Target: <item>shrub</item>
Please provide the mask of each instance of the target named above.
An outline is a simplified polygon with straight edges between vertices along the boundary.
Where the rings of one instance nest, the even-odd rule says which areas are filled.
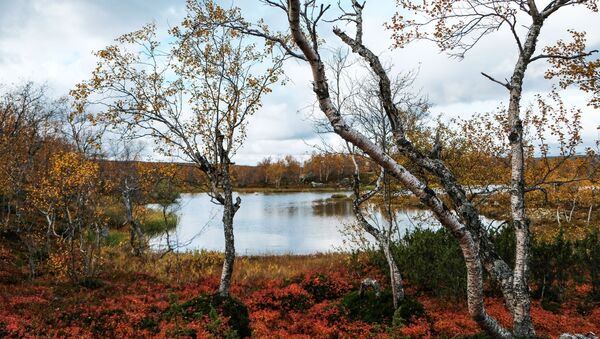
[[[409,297],[405,297],[405,298],[395,311],[393,315],[393,326],[402,326],[407,324],[411,322],[415,318],[419,318],[425,315],[425,311],[423,306],[420,302],[415,299]]]
[[[575,272],[572,270],[574,255],[573,243],[565,239],[562,227],[553,240],[548,242],[532,240],[530,263],[531,282],[535,285],[532,295],[544,301],[561,302],[570,274]],[[551,303],[542,303],[542,305],[551,305]],[[556,305],[549,307],[555,309]]]
[[[89,278],[84,278],[78,281],[78,284],[83,287],[90,289],[98,289],[103,287],[106,286],[106,283],[96,278],[91,278],[87,277]]]
[[[279,310],[287,312],[290,311],[300,311],[308,309],[313,303],[311,296],[299,283],[293,283],[288,286],[259,291],[254,294],[255,303],[258,308],[263,309]]]
[[[103,336],[116,337],[116,330],[120,322],[121,323],[125,323],[128,321],[127,316],[123,310],[118,308],[116,309],[112,309],[100,310],[99,312],[91,313],[87,317],[83,317],[83,323],[87,325],[94,335],[99,335]]]
[[[8,330],[6,329],[6,325],[5,323],[0,321],[0,337],[7,337],[9,334]]]
[[[395,258],[406,279],[420,290],[437,296],[461,299],[466,296],[466,272],[462,253],[456,241],[444,228],[436,231],[428,229],[417,229],[413,232],[406,234],[403,238],[395,247]]]
[[[567,239],[562,227],[555,237],[549,240],[532,239],[530,255],[530,281],[533,285],[532,296],[542,300],[542,305],[546,310],[557,311],[563,298],[569,282],[575,281],[580,282],[590,280],[592,287],[589,296],[591,300],[598,300],[600,296],[600,230],[595,226],[582,240],[576,241]],[[514,227],[505,227],[491,235],[499,254],[510,265],[514,265],[515,239]],[[494,291],[499,293],[497,286]]]
[[[159,323],[156,319],[151,316],[146,316],[140,320],[136,325],[137,329],[147,330],[150,332],[155,334],[159,332]]]
[[[589,294],[590,299],[596,301],[600,301],[600,228],[594,227],[587,235],[585,238],[576,243],[577,259],[579,266],[579,271],[584,275],[589,275],[592,288]]]
[[[205,295],[199,296],[181,304],[174,304],[163,314],[167,317],[171,317],[179,315],[188,320],[201,319],[206,316],[211,318],[213,325],[215,322],[214,316],[215,312],[220,316],[228,319],[227,324],[230,330],[235,331],[240,338],[250,337],[251,333],[249,318],[249,313],[247,307],[240,301],[230,296],[222,296],[218,294]]]
[[[339,297],[349,289],[349,285],[334,279],[322,273],[314,273],[312,274],[301,274],[294,277],[289,281],[292,283],[297,283],[301,285],[304,290],[310,294],[315,303],[319,303],[325,300],[331,300]]]
[[[343,297],[342,304],[343,311],[350,319],[363,321],[367,323],[383,323],[388,322],[392,319],[394,312],[392,294],[390,290],[384,290],[378,297],[374,291],[367,291],[362,294],[362,297],[357,291],[353,291]]]
[[[175,328],[175,329],[167,331],[167,334],[169,338],[193,338],[193,339],[197,338],[197,335],[196,330],[189,328]]]

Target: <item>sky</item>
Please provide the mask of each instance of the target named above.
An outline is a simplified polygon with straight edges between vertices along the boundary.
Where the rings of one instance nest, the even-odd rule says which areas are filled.
[[[119,35],[138,29],[148,22],[155,22],[162,32],[178,24],[185,14],[185,0],[0,0],[0,84],[16,84],[27,81],[47,84],[53,95],[64,95],[77,83],[88,78],[96,63],[93,53],[112,43]],[[369,0],[364,11],[365,43],[387,63],[392,64],[394,72],[419,71],[413,89],[427,96],[432,104],[432,116],[441,115],[445,121],[456,117],[467,118],[476,112],[489,111],[508,100],[507,90],[485,79],[480,73],[485,72],[501,79],[510,76],[516,55],[514,44],[507,32],[498,32],[485,39],[462,60],[453,59],[440,52],[433,43],[419,42],[402,49],[391,49],[390,33],[382,25],[391,19],[395,9],[393,0]],[[308,65],[291,60],[284,68],[289,80],[286,86],[278,86],[265,98],[263,107],[250,122],[247,141],[234,160],[240,164],[253,164],[268,156],[275,158],[288,154],[304,158],[314,150],[313,145],[320,144],[321,136],[317,135],[309,113],[314,102]],[[588,32],[589,49],[600,49],[600,14],[569,8],[547,22],[540,38],[540,46],[567,37],[566,29],[584,30]],[[576,90],[567,90],[562,93],[567,104],[583,107],[584,144],[591,144],[598,136],[597,128],[600,124],[600,112],[585,106],[586,96]],[[284,19],[278,11],[260,5],[257,0],[229,0],[220,2],[225,5],[233,4],[241,7],[244,15],[253,20],[263,18],[275,27],[283,27]],[[543,78],[546,62],[537,62],[528,71],[525,86],[525,104],[538,93],[545,94],[551,85]],[[329,46],[340,46],[339,42],[331,33],[331,25],[324,24],[321,31]],[[324,136],[329,141],[335,143],[337,136]]]

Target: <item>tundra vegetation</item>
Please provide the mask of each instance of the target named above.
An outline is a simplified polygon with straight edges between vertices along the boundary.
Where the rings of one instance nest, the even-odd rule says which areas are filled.
[[[362,13],[377,4],[352,0],[334,6],[314,0],[263,0],[259,3],[283,18],[285,26],[247,20],[239,7],[225,8],[210,0],[188,0],[185,19],[164,33],[151,24],[116,38],[115,43],[96,52],[97,68],[65,97],[51,98],[44,87],[30,83],[0,88],[0,336],[45,336],[275,337],[292,335],[323,337],[485,337],[504,338],[558,336],[564,333],[600,333],[600,214],[598,210],[598,144],[582,149],[582,107],[570,107],[560,96],[570,86],[586,93],[589,107],[599,107],[597,51],[587,49],[585,32],[569,31],[570,39],[540,46],[545,22],[575,6],[597,13],[597,1],[551,0],[542,6],[533,0],[484,2],[475,0],[419,2],[397,0],[397,12],[385,26],[392,32],[394,49],[421,40],[433,41],[440,50],[469,63],[469,52],[488,36],[505,29],[514,39],[515,59],[511,74],[481,74],[506,92],[507,106],[444,123],[431,118],[427,98],[412,87],[418,72],[409,69],[399,73],[371,50],[363,32],[364,23]],[[235,215],[244,203],[233,191],[250,190],[351,190],[351,204],[356,220],[342,229],[351,244],[346,252],[300,256],[236,256],[234,239]],[[285,62],[298,62],[311,71],[316,125],[319,132],[337,134],[344,143],[325,147],[302,161],[290,155],[279,159],[267,157],[254,166],[235,165],[235,155],[245,141],[248,125],[273,87],[286,83]],[[181,192],[206,192],[222,209],[225,252],[181,252],[169,238],[178,221],[175,211]],[[547,63],[543,77],[554,86],[550,92],[525,103],[523,94],[531,63]],[[409,207],[429,211],[412,232],[399,233],[397,211]],[[144,162],[135,140],[152,140],[155,152],[177,162]],[[149,239],[165,233],[168,245],[163,249],[150,248]],[[436,230],[417,226],[434,222],[442,227]],[[504,222],[488,225],[489,218]],[[376,209],[383,218],[373,218]]]

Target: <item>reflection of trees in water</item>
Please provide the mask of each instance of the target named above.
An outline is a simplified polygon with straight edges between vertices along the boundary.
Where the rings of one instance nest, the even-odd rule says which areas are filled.
[[[292,218],[299,214],[299,206],[294,204],[289,204],[291,205],[281,205],[264,207],[264,211],[267,216],[284,217]]]
[[[327,200],[319,200],[312,203],[312,209],[313,215],[320,216],[347,216],[352,215],[352,204],[350,200],[342,199],[344,200],[325,199]]]

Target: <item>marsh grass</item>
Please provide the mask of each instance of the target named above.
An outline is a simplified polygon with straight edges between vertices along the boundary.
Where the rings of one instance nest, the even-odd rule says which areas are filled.
[[[223,258],[223,253],[208,251],[194,251],[177,253],[175,252],[165,253],[147,252],[143,258],[131,257],[126,243],[119,247],[105,248],[105,256],[110,259],[111,265],[110,270],[117,272],[127,272],[132,273],[141,272],[155,277],[166,282],[189,282],[220,274]],[[326,272],[350,265],[352,259],[350,253],[326,253],[310,255],[246,256],[237,257],[235,262],[234,281],[252,281],[268,279],[289,279],[303,272],[312,271]]]
[[[173,231],[177,226],[178,222],[178,218],[175,213],[169,212],[166,215],[166,219],[161,210],[153,209],[147,209],[143,215],[142,226],[142,230],[145,235],[151,237],[157,236],[163,234],[167,231]]]

